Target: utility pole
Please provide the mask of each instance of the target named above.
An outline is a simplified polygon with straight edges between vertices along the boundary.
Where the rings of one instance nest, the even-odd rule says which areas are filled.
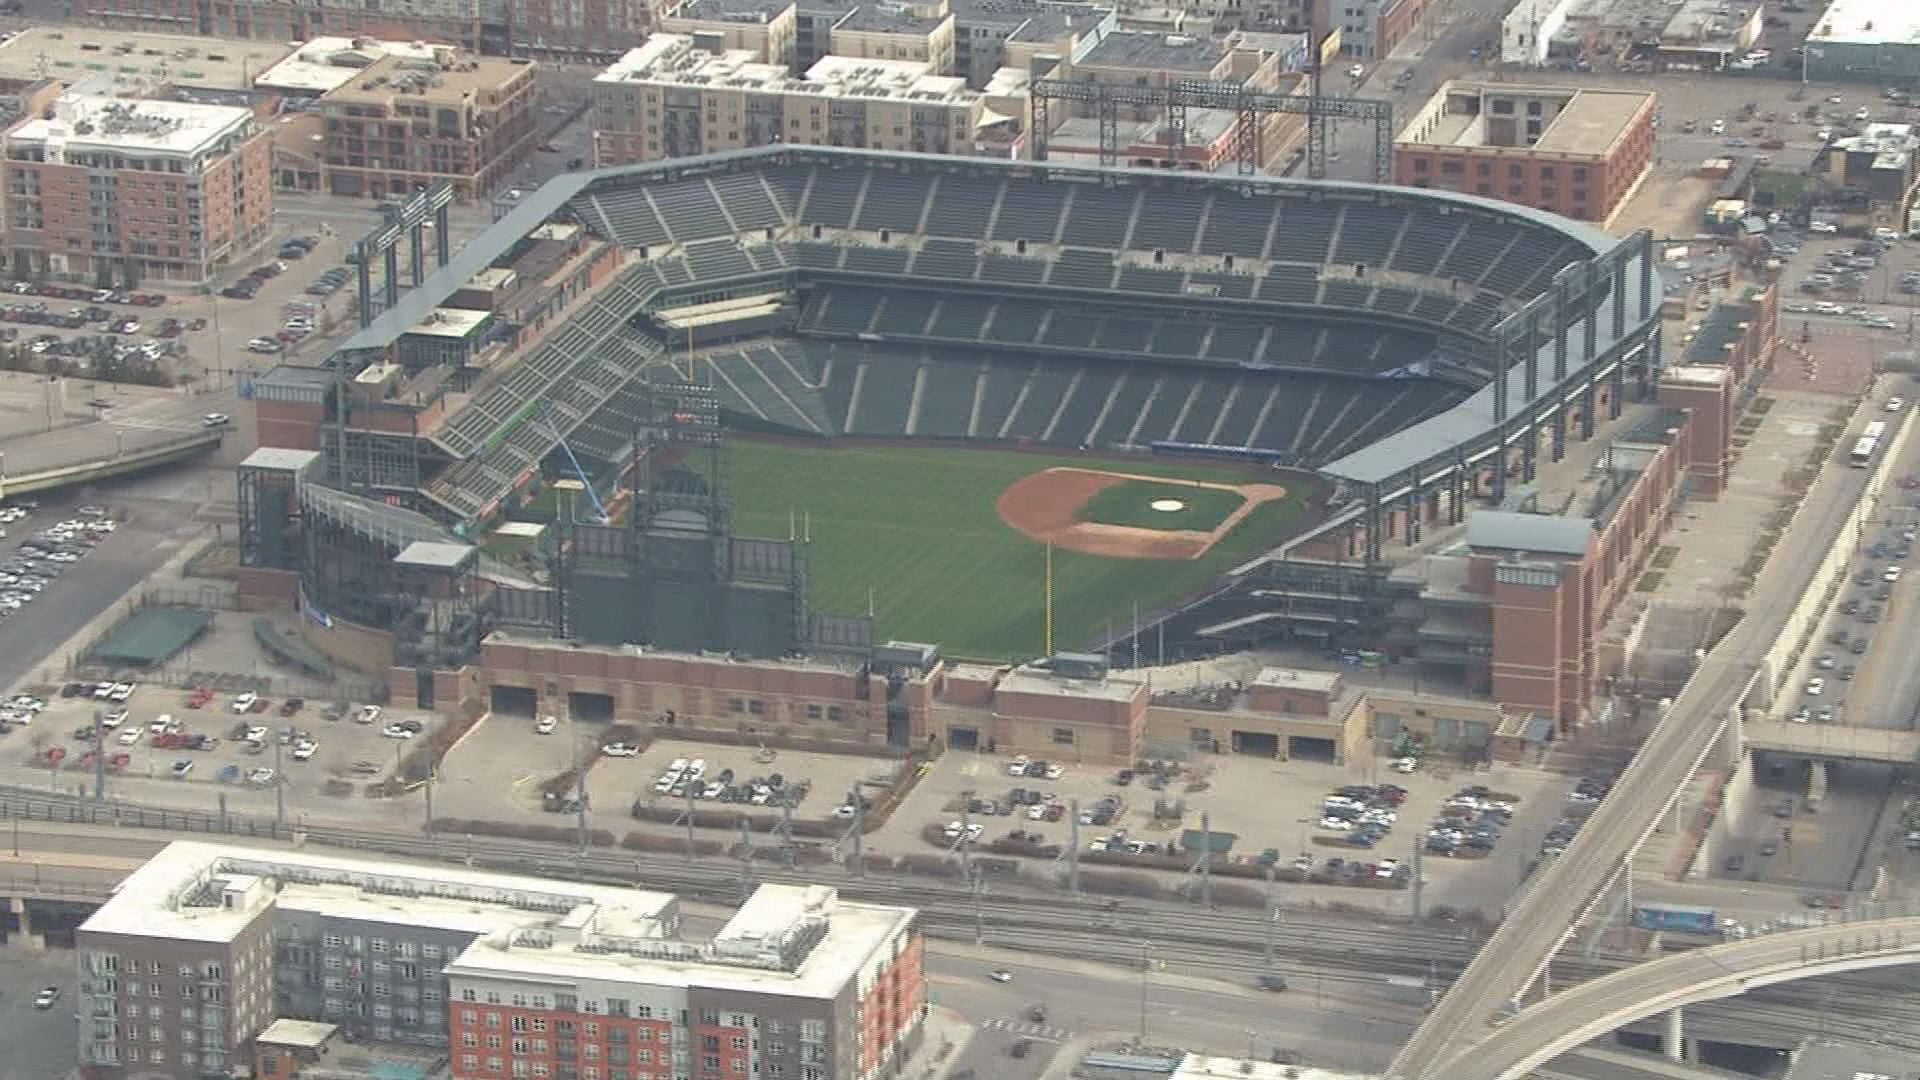
[[[1417,923],[1423,916],[1423,861],[1424,841],[1416,835],[1411,862],[1411,876],[1410,891],[1411,917]]]
[[[94,797],[95,801],[104,801],[105,776],[104,719],[102,709],[96,708],[93,715]],[[132,723],[130,716],[122,723]]]
[[[1140,1046],[1145,1047],[1148,1028],[1148,976],[1150,968],[1150,954],[1151,942],[1144,940],[1141,942],[1140,965],[1139,1008],[1139,1023],[1138,1038]]]
[[[1264,902],[1265,916],[1263,931],[1263,971],[1271,975],[1275,959],[1275,925],[1278,915],[1275,899],[1276,867],[1270,864],[1266,869],[1266,885]]]
[[[984,915],[982,903],[982,882],[980,874],[977,869],[969,868],[968,876],[974,919],[974,938],[976,947],[984,944]]]
[[[437,765],[430,762],[424,788],[425,812],[425,831],[429,840],[434,839],[434,818],[433,795],[435,785],[437,781]]]
[[[853,829],[853,856],[855,877],[864,878],[863,834],[864,830],[864,802],[857,785],[850,793],[851,804],[854,810]]]
[[[1202,839],[1202,848],[1200,854],[1200,879],[1202,904],[1208,908],[1212,908],[1210,864],[1212,855],[1210,821],[1210,814],[1203,812],[1201,821]]]
[[[693,781],[686,782],[684,817],[686,840],[686,854],[689,861],[694,857],[695,839]]]
[[[275,835],[279,835],[284,831],[285,805],[284,794],[285,790],[282,754],[286,732],[282,731],[274,740],[274,777],[273,782],[276,800]]]
[[[1078,863],[1080,846],[1079,835],[1079,805],[1078,798],[1069,800],[1069,837],[1067,854],[1069,892],[1077,896],[1080,892]]]
[[[580,744],[571,709],[568,717],[570,734],[572,738],[573,770],[575,779],[574,796],[576,804],[576,825],[578,850],[584,855],[588,846],[588,832],[587,823],[588,801],[586,773],[581,758]],[[689,797],[692,792],[689,784]]]
[[[781,801],[781,820],[780,824],[782,849],[784,861],[789,870],[793,869],[795,862],[795,855],[791,829],[793,801],[785,796],[783,791]]]
[[[738,821],[739,826],[741,854],[740,871],[740,895],[743,900],[751,893],[752,879],[751,863],[753,854],[750,825],[747,816],[743,814]]]
[[[971,877],[972,871],[970,856],[972,822],[970,810],[970,800],[962,806],[961,816],[962,830],[956,841],[963,877]]]

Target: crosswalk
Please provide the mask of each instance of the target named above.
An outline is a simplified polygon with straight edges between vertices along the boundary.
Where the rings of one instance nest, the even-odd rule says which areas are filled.
[[[1058,1042],[1065,1042],[1073,1037],[1073,1033],[1059,1027],[1003,1018],[991,1018],[981,1022],[980,1027],[984,1029],[1005,1031],[1015,1035],[1038,1040]]]

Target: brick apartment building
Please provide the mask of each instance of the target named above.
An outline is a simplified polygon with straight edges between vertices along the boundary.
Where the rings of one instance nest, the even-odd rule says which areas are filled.
[[[711,938],[683,937],[677,897],[657,892],[292,852],[232,851],[199,843],[174,843],[148,861],[77,931],[81,1064],[85,1080],[182,1080],[257,1065],[262,1075],[295,1077],[337,1031],[360,1045],[394,1044],[440,1051],[457,1080],[545,1077],[554,1080],[726,1080],[751,1075],[789,1080],[868,1079],[896,1072],[918,1041],[926,1004],[921,941],[912,908],[843,902],[832,888],[761,885]]]
[[[391,54],[380,56],[322,98],[319,107],[325,123],[324,162],[327,190],[334,194],[380,197],[410,194],[444,179],[451,182],[460,200],[484,199],[529,157],[538,140],[533,109],[535,65],[529,61],[477,56],[438,48],[430,60]]]
[[[1581,220],[1607,222],[1637,188],[1653,163],[1656,95],[1650,92],[1562,88],[1453,80],[1443,85],[1404,127],[1394,142],[1394,175],[1396,184],[1474,194],[1538,208]]]
[[[202,284],[262,243],[270,231],[273,208],[270,137],[247,108],[66,94],[55,100],[52,116],[23,119],[4,133],[5,238],[13,273],[128,284],[150,281]]]

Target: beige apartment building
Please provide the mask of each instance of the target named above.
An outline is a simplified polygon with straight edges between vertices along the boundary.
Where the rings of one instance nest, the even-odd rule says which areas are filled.
[[[596,164],[605,167],[778,143],[859,147],[884,150],[952,154],[970,154],[982,138],[1003,138],[1018,122],[985,109],[985,98],[956,77],[935,74],[925,60],[866,60],[837,55],[824,57],[797,79],[783,65],[766,63],[754,49],[724,49],[717,33],[696,35],[658,34],[595,79],[592,101]]]
[[[833,27],[830,38],[831,55],[873,60],[915,61],[927,64],[932,73],[941,75],[953,74],[955,62],[956,21],[944,0],[933,4],[899,9],[884,5],[866,5],[853,11]]]
[[[798,9],[793,0],[686,0],[663,14],[658,21],[658,32],[690,36],[715,34],[724,49],[749,51],[755,54],[760,62],[792,68],[796,62],[796,45],[799,23]]]

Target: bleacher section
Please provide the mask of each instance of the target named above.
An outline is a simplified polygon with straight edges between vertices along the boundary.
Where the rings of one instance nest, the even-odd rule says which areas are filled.
[[[1558,270],[1592,254],[1584,233],[1496,209],[1411,191],[1226,184],[1173,176],[1046,182],[1033,170],[908,163],[784,151],[671,169],[614,171],[598,176],[566,204],[576,221],[625,250],[615,274],[541,341],[488,378],[428,438],[451,460],[428,493],[456,515],[478,515],[566,438],[584,456],[616,460],[631,440],[638,381],[665,353],[639,316],[655,302],[684,303],[704,289],[726,296],[773,284],[804,296],[795,338],[758,338],[706,347],[699,358],[728,411],[742,422],[799,434],[1028,440],[1066,446],[1141,446],[1159,439],[1289,449],[1311,462],[1348,452],[1457,402],[1484,371],[1471,363],[1450,365],[1447,378],[1383,377],[1447,345],[1471,361],[1474,341],[1514,307],[1549,288]]]

